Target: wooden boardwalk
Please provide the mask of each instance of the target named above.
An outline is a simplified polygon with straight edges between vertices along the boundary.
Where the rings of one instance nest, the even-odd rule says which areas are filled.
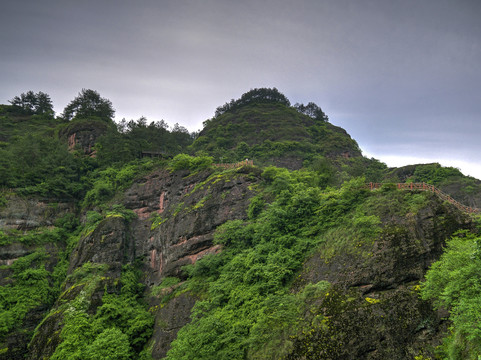
[[[448,202],[452,204],[462,211],[474,214],[481,213],[481,209],[470,207],[463,204],[454,199],[449,195],[443,192],[434,186],[423,182],[421,183],[400,183],[394,184],[398,189],[403,190],[411,190],[428,191],[433,193],[440,197],[443,200]],[[377,183],[371,183],[373,182],[367,184],[367,187],[371,190],[378,189],[387,184]]]
[[[253,166],[254,164],[253,160],[247,160],[247,159],[245,160],[240,162],[234,163],[230,163],[212,164],[216,167],[221,167],[227,169],[231,169],[240,167],[245,166]]]

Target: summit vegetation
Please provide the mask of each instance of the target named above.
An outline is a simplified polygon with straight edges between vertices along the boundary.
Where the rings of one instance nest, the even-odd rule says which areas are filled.
[[[57,117],[48,93],[28,91],[0,106],[0,359],[285,359],[477,359],[481,357],[481,239],[478,216],[467,215],[428,192],[400,191],[392,184],[400,182],[424,182],[434,185],[465,205],[481,208],[481,181],[462,174],[458,169],[434,164],[420,164],[391,169],[378,160],[365,158],[356,142],[341,128],[330,123],[328,117],[316,103],[292,104],[278,89],[254,89],[218,107],[199,133],[189,133],[184,127],[140,118],[115,122],[113,104],[94,90],[82,89]],[[218,165],[252,159],[255,164],[232,169]],[[383,183],[379,190],[369,191],[367,182]],[[189,239],[181,233],[186,223],[193,228]],[[186,253],[177,253],[192,237],[194,241]]]
[[[216,161],[225,162],[239,161],[246,158],[256,159],[257,162],[268,164],[277,159],[284,159],[288,164],[298,168],[302,166],[304,161],[311,162],[320,157],[335,157],[342,155],[349,157],[361,157],[361,152],[357,144],[344,130],[329,123],[327,117],[319,107],[312,102],[307,105],[299,104],[291,107],[289,100],[275,89],[255,89],[245,93],[239,100],[234,100],[217,109],[215,117],[204,122],[204,127],[190,148],[195,152],[201,154],[205,152],[214,157]]]

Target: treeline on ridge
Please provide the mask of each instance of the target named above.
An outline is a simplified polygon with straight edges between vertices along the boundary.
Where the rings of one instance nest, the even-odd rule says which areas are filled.
[[[279,92],[277,88],[255,88],[243,94],[240,98],[235,100],[233,99],[223,105],[216,108],[215,117],[217,117],[229,111],[232,111],[252,103],[266,103],[270,102],[279,103],[289,107],[291,104],[288,98],[283,94]],[[313,102],[310,102],[306,105],[297,102],[294,106],[296,110],[315,119],[323,121],[329,121],[327,116],[318,105]]]
[[[27,91],[9,101],[11,105],[0,105],[0,189],[16,189],[17,193],[30,194],[38,194],[44,196],[81,199],[91,187],[95,173],[113,167],[118,169],[129,162],[142,160],[142,152],[149,151],[167,158],[185,151],[193,140],[194,134],[190,134],[186,128],[176,124],[172,128],[163,120],[149,123],[145,117],[128,121],[124,119],[118,123],[113,122],[115,111],[110,100],[104,98],[95,90],[83,89],[65,108],[60,116],[55,116],[50,96],[42,92]],[[69,136],[83,131],[87,132],[86,138],[94,136],[92,150],[96,156],[85,156],[81,144],[68,144]]]

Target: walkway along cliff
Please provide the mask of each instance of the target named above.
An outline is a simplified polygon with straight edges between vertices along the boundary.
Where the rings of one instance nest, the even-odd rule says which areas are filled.
[[[470,207],[462,204],[453,198],[449,195],[444,193],[433,185],[422,182],[423,183],[400,183],[394,184],[397,189],[404,190],[409,190],[413,191],[415,190],[432,192],[438,196],[443,200],[448,202],[452,204],[462,211],[474,214],[477,214],[481,212],[481,209]],[[375,183],[371,182],[366,185],[370,190],[374,190],[379,189],[384,186],[389,184]]]

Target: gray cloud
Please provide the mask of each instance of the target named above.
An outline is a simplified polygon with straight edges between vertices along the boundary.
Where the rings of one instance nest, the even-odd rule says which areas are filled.
[[[474,0],[416,0],[394,1],[372,0],[354,1],[342,0],[192,1],[77,1],[69,0],[21,1],[5,0],[0,15],[0,45],[2,49],[0,60],[0,102],[5,103],[14,96],[29,90],[44,91],[50,94],[58,112],[84,88],[95,89],[113,102],[118,118],[137,118],[143,115],[152,120],[164,119],[172,124],[177,122],[193,130],[199,129],[203,121],[213,115],[216,107],[254,87],[275,86],[294,102],[314,101],[323,108],[334,124],[345,127],[367,153],[379,158],[395,155],[454,161],[458,160],[463,171],[481,177],[481,172],[474,174],[479,162],[474,154],[481,150],[476,137],[481,131],[481,45],[481,2]]]

